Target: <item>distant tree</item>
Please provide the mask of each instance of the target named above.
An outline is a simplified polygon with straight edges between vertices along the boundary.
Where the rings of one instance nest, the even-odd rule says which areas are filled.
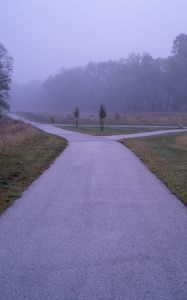
[[[78,127],[79,123],[80,113],[79,108],[76,106],[74,111],[73,114],[75,118],[76,123],[76,127]]]
[[[0,111],[3,109],[9,109],[8,98],[9,94],[8,93],[10,89],[11,80],[12,66],[12,59],[8,53],[8,52],[2,44],[0,44]]]
[[[185,34],[182,34],[178,35],[175,39],[173,43],[172,52],[173,55],[179,58],[184,58],[186,61],[187,57],[187,35]]]
[[[176,37],[176,38],[173,43],[172,53],[173,55],[168,60],[168,69],[169,79],[171,83],[171,88],[170,90],[171,94],[170,99],[172,110],[177,111],[182,111],[187,110],[187,35],[185,34],[181,34]]]
[[[104,121],[107,115],[105,106],[104,105],[100,105],[99,111],[99,115],[100,127],[100,131],[103,131],[104,129]]]
[[[120,115],[121,114],[117,113],[115,115],[115,120],[118,124],[120,120]]]
[[[54,124],[54,116],[51,116],[51,123]]]

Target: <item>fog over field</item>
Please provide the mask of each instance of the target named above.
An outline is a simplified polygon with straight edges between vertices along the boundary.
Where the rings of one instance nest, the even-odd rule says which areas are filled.
[[[167,57],[178,55],[180,51],[176,49],[172,52],[173,41],[181,34],[187,34],[187,20],[186,16],[187,6],[186,0],[106,0],[34,0],[30,1],[18,0],[1,0],[0,41],[6,48],[14,60],[14,64],[11,105],[13,110],[43,111],[54,110],[71,111],[75,105],[79,105],[82,111],[95,111],[100,103],[104,103],[109,111],[151,111],[186,110],[186,96],[182,91],[178,92],[178,88],[169,95],[170,88],[177,80],[181,82],[181,78],[172,77],[178,68],[169,63]],[[163,67],[167,71],[170,77],[166,84],[163,78]],[[186,41],[180,39],[181,47],[185,47]],[[182,78],[186,76],[183,71]],[[152,76],[151,82],[147,81]],[[185,81],[182,86],[187,86]],[[136,96],[132,91],[136,90]],[[135,56],[131,53],[140,54]],[[143,82],[140,80],[145,77]],[[161,58],[166,60],[157,60]]]

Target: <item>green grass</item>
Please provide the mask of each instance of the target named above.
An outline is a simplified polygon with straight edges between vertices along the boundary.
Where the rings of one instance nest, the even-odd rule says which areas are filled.
[[[74,126],[57,126],[66,130],[77,132],[94,135],[97,136],[119,135],[124,134],[129,134],[145,132],[172,129],[168,127],[159,127],[161,128],[153,127],[105,127],[104,131],[102,132],[101,132],[99,127],[83,126],[76,127]]]
[[[129,148],[146,164],[150,170],[158,176],[169,188],[173,193],[183,201],[183,203],[187,205],[187,133],[180,134],[176,134],[160,136],[142,138],[130,139],[125,139],[121,141],[123,144]]]
[[[23,191],[45,170],[64,149],[68,143],[65,139],[48,134],[23,123],[9,120],[0,124],[0,213],[2,213],[6,208],[10,206],[13,201],[20,196]]]

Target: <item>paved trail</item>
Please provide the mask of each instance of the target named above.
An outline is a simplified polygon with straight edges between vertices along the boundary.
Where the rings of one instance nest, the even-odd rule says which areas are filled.
[[[43,130],[66,137],[70,142],[66,150],[54,163],[0,218],[0,300],[6,300],[32,299],[45,300],[60,299],[64,300],[81,299],[90,300],[94,299],[105,300],[154,299],[183,300],[187,299],[187,213],[186,209],[153,174],[151,174],[132,152],[120,144],[107,138],[96,137],[70,132],[48,125],[38,125]]]

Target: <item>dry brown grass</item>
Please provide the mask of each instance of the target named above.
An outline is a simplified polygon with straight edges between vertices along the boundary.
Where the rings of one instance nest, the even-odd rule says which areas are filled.
[[[186,147],[187,150],[187,135],[184,136],[177,136],[176,139],[176,144],[178,145],[182,145],[180,146]]]
[[[28,142],[33,138],[35,131],[31,126],[23,124],[24,123],[14,121],[14,123],[13,123],[9,121],[7,122],[2,124],[0,128],[0,150],[2,154],[4,154],[12,152],[12,153],[21,145]]]
[[[67,144],[65,139],[48,134],[20,122],[4,119],[6,120],[0,120],[0,213],[11,204],[14,199],[18,198],[25,188],[43,172],[59,154],[63,151]]]
[[[121,115],[120,122],[125,124],[138,125],[157,125],[170,126],[168,125],[174,126],[183,125],[187,125],[187,113],[135,113],[133,114],[127,114]]]
[[[181,124],[187,126],[187,113],[126,113],[120,112],[117,119],[114,113],[108,113],[105,124],[138,125],[151,125],[170,126],[168,125],[174,126],[178,126]],[[46,113],[33,113],[23,112],[19,115],[24,117],[37,122],[46,123],[51,123],[51,116],[55,117],[54,118],[54,122],[60,124],[74,124],[75,122],[74,118],[72,114],[64,113],[52,113],[54,114]],[[92,113],[81,113],[80,124],[99,124],[98,116],[98,112],[96,111],[93,118],[91,118]]]

